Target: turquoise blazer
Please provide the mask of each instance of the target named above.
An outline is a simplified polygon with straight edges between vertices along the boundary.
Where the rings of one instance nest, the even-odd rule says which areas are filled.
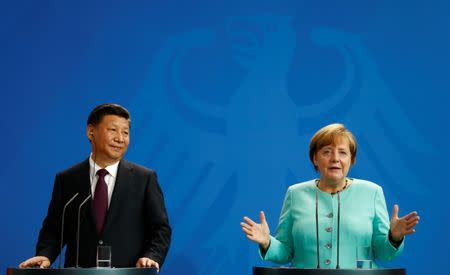
[[[318,216],[320,264],[321,268],[335,268],[337,257],[337,226],[338,196],[321,191],[316,185],[316,179],[293,185],[289,187],[285,197],[275,236],[271,236],[270,245],[265,254],[260,251],[263,259],[282,264],[291,263],[293,267],[304,268],[317,268],[317,261],[315,209],[316,201],[316,191],[318,195]],[[374,183],[358,179],[353,179],[353,183],[340,193],[340,268],[356,268],[356,247],[371,246],[374,259],[385,260],[391,260],[403,251],[404,240],[397,249],[388,240],[389,224],[389,219],[384,196],[382,188]]]

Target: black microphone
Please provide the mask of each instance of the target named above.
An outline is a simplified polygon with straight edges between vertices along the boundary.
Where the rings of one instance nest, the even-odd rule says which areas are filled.
[[[338,197],[338,209],[337,226],[337,262],[336,269],[340,269],[339,263],[339,259],[340,243],[340,208],[341,210],[340,203],[340,191],[337,193]],[[344,188],[345,190],[345,187]]]
[[[77,197],[79,193],[77,193],[72,197],[70,198],[64,206],[63,209],[62,213],[61,230],[60,248],[60,254],[58,268],[61,268],[62,254],[63,244],[64,228],[65,212],[68,205]]]
[[[318,191],[316,188],[316,192],[315,213],[316,233],[316,245],[317,263],[317,269],[320,269],[320,260],[319,243],[319,238],[318,221]]]
[[[77,240],[76,253],[76,263],[75,267],[78,268],[79,256],[79,243],[80,225],[80,214],[82,206],[92,197],[92,194],[89,194],[83,202],[79,205],[78,212],[77,230],[77,235],[76,242]]]

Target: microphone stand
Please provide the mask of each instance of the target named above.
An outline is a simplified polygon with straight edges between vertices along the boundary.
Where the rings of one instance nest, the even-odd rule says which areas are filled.
[[[336,269],[340,269],[339,263],[339,259],[340,241],[340,207],[340,192],[337,193],[338,197],[338,209],[337,226],[337,262]]]
[[[319,243],[319,237],[318,220],[318,192],[316,188],[316,196],[315,213],[316,231],[316,240],[317,258],[317,269],[320,269],[320,260]]]
[[[79,193],[77,193],[64,205],[62,213],[61,230],[60,247],[60,252],[58,268],[60,269],[61,268],[62,256],[63,242],[64,230],[65,212],[68,205],[77,197]]]
[[[82,206],[92,197],[92,194],[89,194],[86,198],[80,205],[78,209],[78,213],[77,230],[77,239],[76,260],[76,266],[74,267],[78,268],[79,256],[79,243],[80,225],[80,214]]]

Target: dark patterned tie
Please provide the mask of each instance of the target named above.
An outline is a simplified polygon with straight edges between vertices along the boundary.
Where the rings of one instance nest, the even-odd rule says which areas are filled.
[[[103,226],[108,205],[108,188],[105,181],[105,176],[109,172],[105,169],[101,169],[97,171],[98,179],[95,190],[94,197],[94,212],[96,220],[96,226],[99,236],[102,232]]]

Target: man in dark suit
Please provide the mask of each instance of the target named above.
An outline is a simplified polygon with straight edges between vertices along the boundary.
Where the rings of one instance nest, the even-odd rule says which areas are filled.
[[[62,211],[65,204],[78,192],[77,198],[66,208],[63,244],[67,245],[65,257],[65,267],[76,266],[77,228],[78,207],[89,195],[93,195],[81,209],[79,249],[78,265],[82,267],[96,267],[96,252],[99,245],[111,246],[113,267],[153,267],[158,269],[162,266],[170,244],[171,232],[164,203],[164,199],[154,171],[122,159],[129,145],[130,115],[126,109],[116,104],[102,104],[93,109],[89,116],[86,133],[91,143],[92,151],[90,158],[56,175],[52,197],[36,246],[36,256],[21,263],[20,267],[38,266],[42,268],[48,268],[60,253]]]

